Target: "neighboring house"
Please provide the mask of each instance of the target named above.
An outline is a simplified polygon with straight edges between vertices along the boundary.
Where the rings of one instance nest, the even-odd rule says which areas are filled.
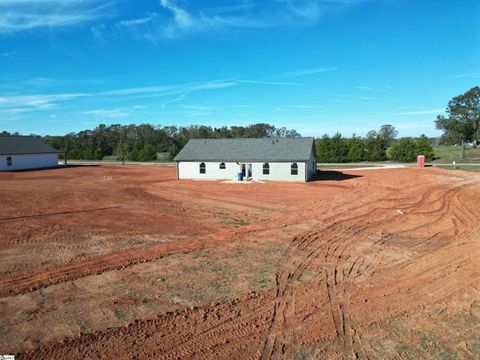
[[[251,178],[256,180],[296,181],[306,182],[316,173],[316,156],[314,139],[310,137],[306,138],[257,138],[223,139],[191,139],[183,148],[174,159],[177,165],[177,178],[182,179],[235,179],[238,173],[243,173],[244,178]]]
[[[44,143],[39,138],[28,136],[8,136],[4,137],[0,137],[0,171],[5,171],[53,167],[58,166],[58,154],[62,154],[66,155],[64,151],[59,151]]]

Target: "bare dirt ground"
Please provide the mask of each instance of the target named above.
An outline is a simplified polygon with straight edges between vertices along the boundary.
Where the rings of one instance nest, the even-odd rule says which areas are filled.
[[[272,183],[228,184],[220,182],[178,181],[172,168],[129,166],[86,166],[52,170],[0,174],[0,354],[17,353],[17,359],[184,358],[277,359],[419,359],[480,359],[480,174],[429,168],[334,172],[326,170],[316,181],[305,184]]]

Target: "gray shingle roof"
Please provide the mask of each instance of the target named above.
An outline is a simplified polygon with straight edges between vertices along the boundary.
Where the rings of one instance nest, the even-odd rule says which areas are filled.
[[[314,139],[310,137],[302,138],[251,138],[229,139],[191,139],[183,148],[174,159],[176,161],[269,161],[308,161],[314,144]]]
[[[45,153],[59,153],[63,152],[55,149],[41,141],[41,139],[35,137],[27,136],[9,136],[3,137],[3,135],[0,139],[0,154],[6,155],[9,154],[22,154]]]

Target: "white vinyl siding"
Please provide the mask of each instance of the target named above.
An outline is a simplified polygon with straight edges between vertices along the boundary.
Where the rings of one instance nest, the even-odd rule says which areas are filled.
[[[316,174],[317,170],[317,166],[315,154],[312,152],[310,158],[307,164],[307,175],[306,179],[307,181],[313,177]]]
[[[252,163],[252,175],[253,179],[258,180],[290,181],[299,182],[305,182],[305,162],[297,162],[298,168],[298,175],[291,175],[291,168],[292,162],[269,162],[269,174],[264,176],[263,172],[263,163]]]
[[[231,180],[236,179],[237,173],[241,172],[241,166],[235,162],[225,162],[225,169],[219,169],[220,162],[205,162],[205,174],[200,173],[200,162],[185,162],[181,161],[177,163],[178,169],[178,175],[179,179],[188,179]],[[252,164],[252,178],[255,180],[293,181],[300,182],[305,182],[306,178],[306,162],[296,162],[298,167],[298,175],[291,175],[291,166],[294,162],[269,162],[269,174],[263,174],[263,170],[265,162],[245,162],[245,164]]]
[[[179,179],[223,179],[223,180],[236,178],[236,174],[240,171],[240,167],[237,163],[225,162],[225,169],[220,169],[220,162],[205,162],[205,173],[203,174],[200,173],[200,162],[178,162],[178,175]]]
[[[11,155],[0,155],[0,171],[20,170],[29,169],[52,167],[58,166],[58,154],[13,154]],[[11,166],[7,166],[7,158],[11,157]]]

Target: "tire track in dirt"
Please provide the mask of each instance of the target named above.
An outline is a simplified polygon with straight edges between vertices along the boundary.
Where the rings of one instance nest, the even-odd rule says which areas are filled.
[[[370,264],[365,264],[366,258],[357,257],[351,262],[349,256],[344,257],[344,252],[353,245],[345,242],[342,244],[337,244],[332,251],[332,247],[336,243],[332,240],[330,246],[326,249],[325,258],[325,263],[330,265],[325,270],[325,279],[328,296],[332,312],[332,318],[335,325],[336,333],[343,343],[343,354],[344,358],[356,358],[361,354],[365,354],[365,349],[370,347],[364,346],[361,341],[361,335],[355,324],[351,319],[348,297],[348,281],[356,265],[359,264],[354,277],[356,278],[360,276],[369,268]],[[404,208],[431,206],[435,203],[439,202],[441,206],[428,212],[433,215],[442,216],[450,211],[449,201],[464,188],[464,184],[447,190],[441,189],[433,189],[421,195],[419,200],[409,204]],[[378,221],[370,221],[371,209],[368,214],[361,214],[357,216],[347,218],[340,221],[342,223],[353,223],[357,226],[371,227],[379,223],[384,223],[385,219]],[[387,240],[385,235],[372,244],[382,247]],[[336,261],[337,258],[343,260],[343,267],[341,271],[343,278],[339,279],[339,270],[338,266],[342,265],[342,261]],[[391,210],[396,208],[394,207],[387,208],[379,206],[374,210]],[[396,198],[395,201],[401,201],[401,198]],[[375,262],[375,254],[371,262]]]
[[[327,228],[293,240],[290,247],[290,252],[288,256],[289,262],[285,263],[283,271],[276,274],[277,282],[276,300],[273,311],[272,322],[260,356],[261,359],[270,359],[276,355],[294,357],[297,350],[297,344],[295,340],[295,334],[301,324],[295,325],[295,282],[299,280],[306,269],[317,263],[324,271],[328,302],[331,312],[332,319],[335,326],[336,337],[342,342],[345,357],[349,358],[353,353],[353,339],[348,302],[348,295],[344,284],[348,278],[339,279],[338,260],[346,259],[344,254],[355,244],[355,240],[365,228],[345,227],[340,224],[333,224]],[[346,274],[346,270],[342,268],[342,274]],[[353,266],[345,262],[344,266]],[[353,262],[359,261],[357,257]],[[296,249],[292,248],[296,244]]]
[[[112,206],[108,207],[98,208],[87,209],[73,210],[58,212],[51,213],[37,214],[22,216],[12,217],[0,218],[0,222],[18,221],[22,221],[26,220],[46,217],[55,216],[67,215],[84,213],[88,213],[115,209],[122,208],[122,206]]]
[[[79,260],[47,270],[40,268],[35,271],[10,273],[0,277],[0,297],[11,296],[28,292],[34,291],[38,289],[92,275],[96,275],[105,272],[120,269],[141,263],[153,261],[174,252],[200,250],[209,245],[209,240],[203,239],[194,239],[161,244],[147,248],[143,248],[131,249],[105,255],[92,257],[85,260]]]

